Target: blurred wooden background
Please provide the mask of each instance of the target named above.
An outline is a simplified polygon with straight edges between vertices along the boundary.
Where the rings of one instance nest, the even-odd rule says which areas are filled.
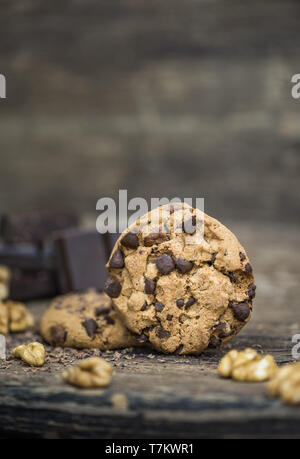
[[[0,102],[0,211],[17,210],[39,207],[68,207],[89,213],[95,212],[96,200],[103,196],[116,196],[119,188],[127,188],[130,196],[156,197],[160,196],[205,197],[207,211],[221,219],[300,222],[299,188],[300,168],[300,102],[291,98],[291,76],[300,72],[300,4],[298,0],[74,0],[46,2],[41,0],[0,0],[0,72],[7,78],[7,99]]]

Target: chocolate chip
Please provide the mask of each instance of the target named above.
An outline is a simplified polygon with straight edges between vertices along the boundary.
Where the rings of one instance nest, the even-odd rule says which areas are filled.
[[[67,332],[63,326],[58,325],[56,326],[51,327],[50,332],[50,340],[52,345],[55,346],[63,346],[64,342],[65,343],[67,336]]]
[[[125,264],[124,263],[124,256],[121,250],[119,249],[117,250],[116,250],[112,256],[110,261],[109,264],[110,268],[119,269],[120,269],[124,268]]]
[[[110,298],[115,298],[119,297],[120,293],[121,293],[122,287],[120,283],[117,279],[112,278],[108,278],[106,282],[104,288],[104,290]]]
[[[165,275],[168,274],[175,269],[175,264],[171,256],[167,255],[168,254],[163,254],[156,260],[156,264],[157,268],[161,273]]]
[[[168,314],[167,316],[167,320],[170,321],[172,321],[173,317],[173,315]]]
[[[161,327],[159,327],[157,331],[157,334],[158,338],[162,339],[166,339],[170,337],[170,332],[166,330]]]
[[[185,274],[192,270],[194,264],[191,262],[182,258],[177,258],[175,261],[176,266],[179,272],[183,274]]]
[[[182,299],[178,299],[176,302],[177,307],[180,309],[182,309],[184,305],[184,300]]]
[[[186,304],[186,308],[188,308],[192,306],[192,305],[196,303],[196,299],[194,297],[190,297],[187,302]]]
[[[250,299],[254,299],[256,295],[256,285],[254,284],[250,284],[248,288],[248,295]]]
[[[193,235],[196,231],[196,225],[197,221],[196,220],[196,216],[192,216],[191,218],[186,221],[183,222],[183,231],[187,234]]]
[[[154,294],[156,290],[156,282],[154,280],[147,278],[145,278],[145,293],[148,294]]]
[[[127,248],[136,249],[139,245],[139,240],[137,234],[133,233],[134,232],[129,232],[122,238],[121,243],[121,244]]]
[[[220,339],[224,339],[229,337],[233,335],[235,333],[235,329],[231,329],[230,331],[226,333],[224,332],[225,333],[220,333],[219,336]]]
[[[145,300],[145,302],[141,308],[141,311],[145,311],[147,308],[147,303]]]
[[[160,302],[156,302],[154,306],[156,311],[158,312],[162,312],[165,306]]]
[[[253,270],[253,269],[250,263],[247,263],[245,267],[245,273],[248,274],[252,274]]]
[[[152,233],[145,237],[144,241],[144,245],[147,247],[151,247],[154,245],[159,245],[169,240],[170,238],[168,234],[160,232],[156,233]]]
[[[250,314],[250,310],[251,312],[249,305],[246,303],[241,303],[239,304],[235,304],[232,306],[233,310],[234,316],[238,321],[243,322],[247,320]]]
[[[211,262],[209,262],[213,265],[215,263],[218,253],[217,252],[212,254]]]
[[[246,255],[244,253],[240,252],[239,254],[241,262],[245,261],[246,259]]]
[[[86,319],[82,324],[84,328],[85,328],[87,333],[89,337],[93,339],[95,335],[96,329],[97,331],[98,326],[97,322],[93,319]]]
[[[115,324],[115,320],[111,317],[110,316],[107,316],[106,315],[105,320],[108,325],[113,325]]]
[[[99,308],[95,308],[94,312],[96,317],[100,317],[99,316],[108,314],[111,310],[111,308],[105,307],[97,307]]]
[[[183,348],[184,347],[182,343],[174,352],[174,354],[178,354],[177,355],[181,353],[183,349]]]
[[[221,344],[221,340],[216,337],[213,334],[210,339],[210,341],[208,347],[211,348],[218,348]]]
[[[220,322],[215,328],[215,330],[221,331],[226,330],[227,326],[228,325],[224,322]]]
[[[229,278],[232,284],[233,282],[234,284],[238,282],[238,278],[236,276],[233,272],[229,272],[227,275]]]
[[[148,336],[142,333],[141,335],[136,336],[137,341],[142,344],[147,343],[149,340]]]

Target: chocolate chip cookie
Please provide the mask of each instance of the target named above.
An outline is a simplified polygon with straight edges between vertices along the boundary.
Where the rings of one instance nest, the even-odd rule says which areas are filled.
[[[141,342],[150,342],[155,349],[165,353],[198,354],[209,347],[217,347],[233,338],[245,325],[249,320],[252,312],[252,304],[256,291],[252,267],[244,249],[233,234],[218,221],[183,203],[178,203],[165,206],[148,213],[128,228],[117,241],[107,265],[110,275],[104,290],[112,299],[125,325],[134,333],[138,335]],[[196,229],[202,227],[202,238]]]
[[[81,349],[88,348],[96,348],[101,350],[125,348],[131,346],[140,345],[137,341],[121,322],[117,313],[113,310],[110,298],[106,294],[91,291],[81,294],[69,294],[58,298],[54,300],[42,318],[40,326],[41,334],[46,341],[53,346],[66,347],[72,347]]]

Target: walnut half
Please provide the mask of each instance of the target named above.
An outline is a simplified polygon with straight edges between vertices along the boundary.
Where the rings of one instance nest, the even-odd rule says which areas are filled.
[[[225,378],[231,378],[243,382],[263,382],[272,378],[276,373],[278,369],[277,365],[272,356],[270,355],[263,356],[258,354],[255,350],[249,348],[241,352],[234,350],[228,353],[221,361],[218,368],[218,371],[221,376]]]
[[[105,387],[109,385],[112,377],[113,372],[113,368],[111,364],[107,362],[103,359],[96,357],[92,357],[79,362],[78,366],[69,367],[62,375],[62,379],[66,382],[75,386],[86,388],[90,388]]]
[[[34,342],[27,345],[21,345],[12,350],[12,354],[17,358],[19,358],[29,365],[33,366],[40,367],[44,364],[45,360],[45,349],[42,343]]]
[[[300,404],[300,362],[295,364],[287,365],[281,367],[273,378],[269,383],[267,387],[267,391],[270,396],[275,397],[280,397],[286,404],[296,405]]]
[[[15,302],[9,301],[5,303],[9,310],[9,328],[12,333],[25,331],[29,328],[33,327],[34,323],[34,319],[32,315],[28,310],[24,304]]]
[[[32,315],[28,310],[24,304],[8,301],[4,303],[0,303],[0,333],[5,335],[10,332],[14,333],[18,332],[22,332],[30,328],[34,325],[34,319]]]

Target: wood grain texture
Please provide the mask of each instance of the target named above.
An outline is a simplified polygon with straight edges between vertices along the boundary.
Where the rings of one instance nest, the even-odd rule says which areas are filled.
[[[0,27],[1,31],[0,50],[1,72],[7,76],[8,98],[0,102],[0,122],[1,130],[0,209],[15,210],[39,207],[68,207],[92,213],[100,196],[116,196],[120,188],[127,188],[131,196],[155,197],[160,196],[205,197],[208,212],[222,219],[299,221],[300,136],[299,131],[300,114],[299,103],[291,98],[291,76],[299,71],[299,30],[300,8],[298,0],[184,0],[155,0],[148,2],[133,0],[76,0],[44,2],[40,0],[1,1]]]
[[[299,297],[299,280],[300,270],[299,257],[300,237],[297,228],[289,227],[276,228],[255,226],[250,228],[233,223],[232,228],[246,246],[255,270],[258,291],[253,318],[246,328],[230,345],[226,345],[221,351],[211,351],[198,357],[168,356],[144,350],[121,353],[116,359],[114,353],[104,353],[102,357],[112,361],[115,367],[115,375],[111,386],[103,390],[83,391],[64,384],[60,377],[65,364],[51,361],[41,369],[28,371],[23,363],[15,360],[7,371],[0,370],[0,437],[17,436],[52,438],[221,438],[300,438],[300,408],[284,406],[279,400],[271,400],[266,396],[264,384],[246,384],[220,379],[215,371],[222,355],[232,347],[239,349],[250,347],[272,354],[280,365],[291,362],[292,336],[300,332]],[[117,393],[126,394],[130,408],[123,410],[112,407],[111,396]],[[45,309],[46,304],[35,303],[30,306],[37,320]],[[18,339],[26,341],[30,337],[21,335]],[[17,338],[13,337],[9,345],[10,349]]]

